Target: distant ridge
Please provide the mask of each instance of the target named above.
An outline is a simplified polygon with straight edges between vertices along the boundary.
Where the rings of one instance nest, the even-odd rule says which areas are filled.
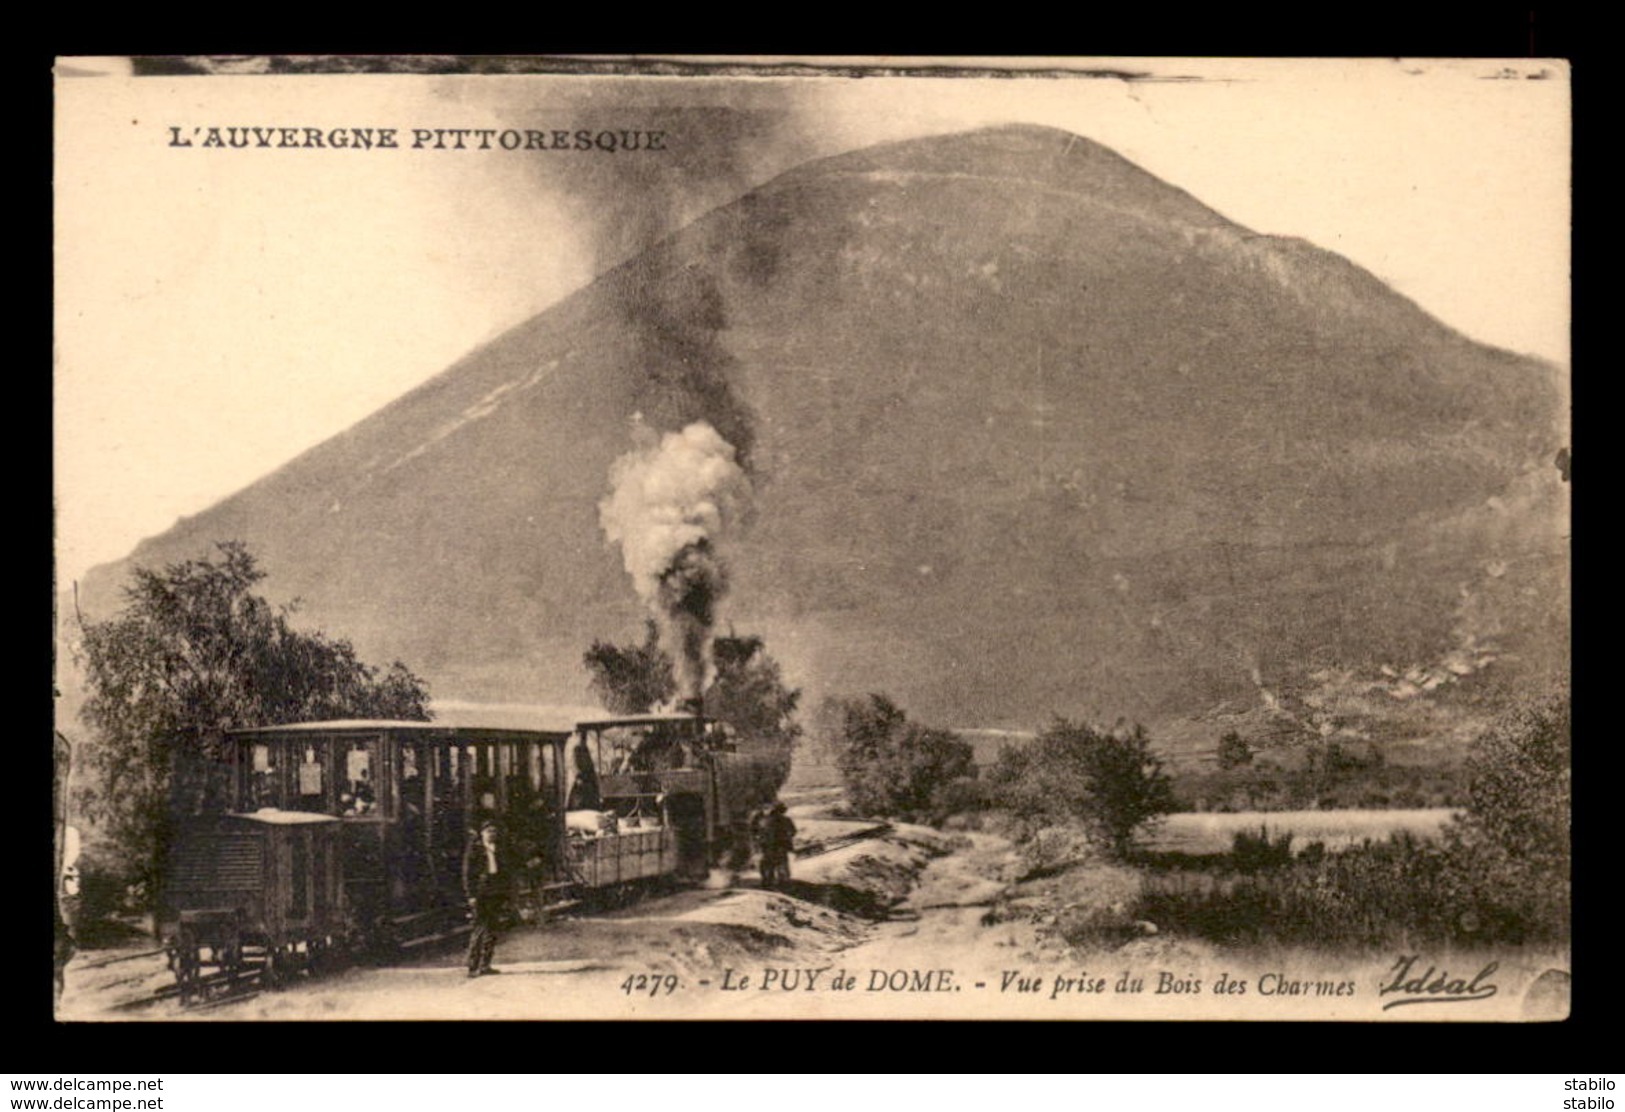
[[[1056,129],[1019,125],[888,144],[806,163],[696,221],[324,444],[86,578],[80,604],[91,618],[112,612],[129,567],[198,556],[217,538],[243,538],[263,560],[274,596],[303,598],[305,619],[353,639],[364,658],[402,658],[451,701],[585,703],[580,654],[593,639],[638,637],[642,611],[596,517],[610,464],[626,450],[632,413],[665,430],[704,418],[741,450],[756,486],[755,510],[731,559],[735,585],[725,618],[760,634],[810,699],[884,689],[921,721],[1038,729],[1054,714],[1188,723],[1217,707],[1296,707],[1311,734],[1324,720],[1367,732],[1384,706],[1412,733],[1479,716],[1568,666],[1567,489],[1553,464],[1567,419],[1557,368],[1467,340],[1350,262],[1303,242],[1252,234],[1093,141]],[[1358,687],[1382,672],[1436,664],[1454,652],[1474,666],[1416,701]]]

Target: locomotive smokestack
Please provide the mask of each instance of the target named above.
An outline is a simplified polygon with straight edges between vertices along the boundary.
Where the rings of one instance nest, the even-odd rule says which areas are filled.
[[[620,545],[626,567],[640,596],[656,618],[663,642],[675,665],[679,706],[697,708],[714,672],[711,649],[718,606],[728,590],[727,570],[718,550],[752,494],[749,480],[736,461],[736,451],[708,422],[694,422],[680,432],[658,435],[635,416],[633,429],[634,449],[613,464],[610,471],[611,492],[600,502],[600,520],[609,541]]]

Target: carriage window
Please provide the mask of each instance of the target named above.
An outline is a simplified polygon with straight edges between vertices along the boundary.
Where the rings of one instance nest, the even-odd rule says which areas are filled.
[[[544,743],[532,743],[526,746],[526,773],[534,792],[552,794],[555,789],[555,778],[556,772],[551,757],[552,747]]]
[[[297,771],[297,783],[298,809],[314,811],[324,810],[325,795],[324,746],[306,745],[301,749]]]
[[[498,745],[495,753],[496,769],[502,789],[500,804],[504,809],[511,810],[521,803],[528,803],[529,794],[526,790],[529,786],[523,775],[521,765],[521,745],[509,742]]]
[[[604,773],[617,774],[629,770],[631,748],[627,741],[627,736],[623,730],[602,731],[592,736],[593,742],[590,748],[598,770]]]
[[[277,770],[272,763],[270,746],[266,744],[254,744],[252,748],[252,761],[249,772],[247,790],[247,809],[275,807],[278,803],[277,780]]]
[[[452,748],[430,750],[429,756],[433,763],[432,797],[431,806],[435,816],[436,829],[444,831],[449,823],[461,823],[456,816],[461,810],[461,786],[459,750]]]
[[[376,789],[373,780],[375,743],[373,739],[353,741],[345,752],[340,800],[342,815],[355,816],[372,814],[377,808]]]
[[[405,821],[411,822],[421,819],[426,810],[424,768],[427,762],[423,760],[418,745],[404,745],[399,748],[400,768],[398,779],[399,793],[397,803],[397,814]]]
[[[498,782],[495,776],[483,772],[474,776],[472,783],[472,792],[473,806],[486,813],[495,813],[499,808]]]
[[[559,794],[563,792],[566,782],[565,761],[564,763],[565,752],[562,745],[543,747],[543,770],[544,782],[552,793]]]
[[[463,770],[467,779],[469,807],[494,813],[498,804],[496,783],[493,771],[494,765],[493,748],[488,745],[467,745],[462,750],[464,764]]]

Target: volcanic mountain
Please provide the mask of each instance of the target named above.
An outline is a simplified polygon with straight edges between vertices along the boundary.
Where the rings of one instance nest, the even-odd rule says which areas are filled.
[[[597,512],[635,412],[658,431],[706,419],[739,451],[755,489],[752,509],[728,555],[733,582],[723,621],[759,634],[809,698],[884,690],[923,721],[968,727],[1039,726],[1053,713],[1168,721],[1220,708],[1281,707],[1287,691],[1309,699],[1334,676],[1379,702],[1494,680],[1474,698],[1493,698],[1567,667],[1567,492],[1553,459],[1566,440],[1566,402],[1558,369],[1467,340],[1353,264],[1302,241],[1255,235],[1091,141],[1053,129],[1013,126],[879,146],[803,165],[690,224],[343,433],[88,578],[81,603],[89,617],[111,613],[128,568],[205,555],[215,539],[244,539],[261,558],[272,596],[302,598],[304,620],[354,640],[364,659],[404,659],[440,696],[492,701],[583,702],[582,650],[595,638],[638,639],[644,614]]]

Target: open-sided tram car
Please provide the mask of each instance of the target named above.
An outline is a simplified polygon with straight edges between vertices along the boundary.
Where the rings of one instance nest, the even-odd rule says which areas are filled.
[[[264,948],[273,965],[297,965],[341,937],[386,945],[406,945],[449,929],[463,918],[462,859],[474,827],[487,816],[498,821],[516,868],[521,915],[599,895],[618,895],[653,882],[702,879],[744,822],[743,775],[720,726],[697,715],[669,714],[596,719],[547,728],[395,721],[315,722],[236,731],[227,738],[231,813],[189,825],[178,840],[163,909],[187,977],[203,966],[205,953],[226,970],[241,968],[245,947]],[[305,919],[284,914],[298,892],[305,901]]]
[[[717,724],[692,715],[652,714],[578,722],[573,740],[571,786],[565,798],[568,830],[565,842],[573,878],[587,891],[612,890],[656,878],[703,880],[729,844],[746,811],[730,776],[732,746]],[[598,792],[595,801],[588,782],[595,775]],[[599,834],[591,833],[596,811]]]

